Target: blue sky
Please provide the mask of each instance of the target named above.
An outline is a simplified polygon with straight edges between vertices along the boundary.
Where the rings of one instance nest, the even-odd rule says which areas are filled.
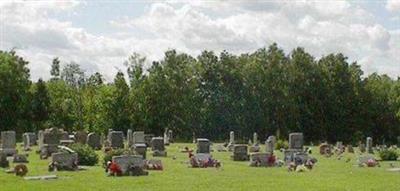
[[[148,57],[148,63],[162,58],[165,51],[172,48],[195,56],[205,49],[217,51],[227,50],[235,54],[253,51],[275,42],[288,53],[298,46],[303,47],[317,58],[330,53],[342,52],[349,57],[349,62],[356,61],[360,64],[366,75],[375,72],[393,77],[400,76],[400,4],[400,0],[340,1],[261,1],[257,0],[249,1],[186,1],[180,0],[158,1],[0,1],[0,49],[9,49],[14,48],[30,62],[31,76],[33,80],[49,78],[49,74],[52,58],[59,56],[63,64],[74,62],[79,63],[89,76],[93,72],[99,71],[110,81],[119,70],[125,71],[123,63],[132,52],[138,52]]]

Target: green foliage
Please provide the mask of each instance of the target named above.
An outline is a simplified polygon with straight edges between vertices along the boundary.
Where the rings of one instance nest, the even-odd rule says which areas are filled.
[[[34,92],[33,93],[31,104],[32,121],[35,122],[36,126],[36,130],[41,128],[44,122],[45,122],[49,119],[50,107],[50,98],[47,90],[46,83],[41,79],[40,78],[36,84],[36,88]]]
[[[280,141],[279,139],[276,143],[275,149],[277,150],[284,149],[288,149],[289,146],[288,141],[280,139]]]
[[[396,150],[392,149],[386,149],[379,152],[379,154],[380,158],[384,161],[395,161],[399,158],[399,154]]]
[[[77,152],[78,156],[78,161],[79,165],[89,166],[93,166],[97,164],[99,160],[99,158],[97,154],[95,152],[90,146],[81,144],[74,144],[69,147],[76,152]]]

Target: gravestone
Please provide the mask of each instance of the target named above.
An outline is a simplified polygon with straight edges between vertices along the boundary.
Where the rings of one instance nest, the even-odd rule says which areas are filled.
[[[245,161],[249,160],[248,151],[248,146],[246,145],[235,145],[233,150],[233,154],[232,159],[235,161]]]
[[[78,155],[77,153],[59,152],[57,153],[52,153],[51,158],[52,158],[51,162],[49,166],[49,171],[60,170],[77,170],[78,168]]]
[[[146,134],[144,135],[145,143],[148,147],[151,147],[151,143],[152,139],[154,136],[154,134]]]
[[[122,155],[120,156],[113,156],[112,158],[112,162],[116,164],[120,167],[123,176],[124,175],[148,175],[146,174],[148,173],[143,171],[145,167],[145,163],[144,159],[140,156],[136,155]],[[142,170],[140,174],[132,174],[132,169],[136,169],[135,168],[140,170],[141,169]]]
[[[78,131],[74,133],[74,137],[75,143],[86,144],[87,140],[87,132],[83,131]],[[63,140],[65,140],[64,138]]]
[[[99,134],[95,133],[91,132],[93,133],[89,133],[87,139],[87,144],[92,148],[96,150],[98,150],[102,148],[101,140],[101,136]]]
[[[151,148],[153,152],[153,156],[165,156],[163,157],[167,156],[167,152],[165,150],[164,142],[163,137],[153,137],[151,143]]]
[[[133,141],[132,133],[133,133],[131,129],[128,129],[127,132],[127,148],[132,148],[130,147],[134,144]]]
[[[173,131],[171,130],[169,130],[168,133],[169,142],[172,143],[174,142],[173,135]]]
[[[41,145],[40,150],[40,156],[43,160],[49,156],[53,153],[57,152],[58,150],[58,145],[60,144],[60,140],[68,140],[68,133],[62,130],[63,129],[53,128],[49,128],[51,129],[46,129],[40,134],[39,139],[39,145]]]
[[[373,149],[372,146],[373,146],[372,143],[373,145],[372,138],[371,137],[367,137],[366,142],[366,149],[368,153],[373,153]]]
[[[361,143],[360,142],[358,147],[360,152],[362,153],[366,152],[366,148],[365,144]]]
[[[166,127],[164,134],[164,143],[165,145],[169,145],[170,143],[168,134],[168,130]]]
[[[258,146],[259,143],[258,138],[258,134],[255,132],[254,131],[253,138],[253,144],[257,146]]]
[[[266,153],[271,153],[271,155],[274,151],[275,145],[276,140],[274,136],[269,136],[265,143],[266,149]]]
[[[122,131],[110,131],[108,135],[108,140],[110,144],[110,147],[115,148],[124,148],[124,136]]]
[[[147,159],[146,158],[147,147],[145,143],[136,143],[133,145],[133,149],[136,155],[139,155],[143,157],[143,159]]]
[[[36,137],[35,133],[29,132],[25,132],[27,133],[24,133],[22,137],[23,137],[23,142],[24,150],[26,151],[30,150],[30,147],[36,144]]]
[[[303,137],[303,133],[290,133],[289,136],[289,149],[302,150],[303,150],[303,143],[304,145]]]
[[[197,151],[195,152],[200,153],[210,153],[210,146],[211,144],[209,140],[204,138],[198,138],[197,141]]]
[[[265,167],[269,166],[268,161],[268,160],[271,156],[271,154],[269,153],[251,153],[250,156],[250,162],[249,166],[256,167]]]
[[[137,131],[133,132],[132,136],[133,144],[139,144],[137,143],[144,144],[145,144],[145,135],[143,131]]]
[[[7,155],[7,156],[11,156],[17,153],[16,146],[16,135],[15,131],[2,131],[1,134],[1,143],[0,152],[1,152]]]
[[[229,152],[233,151],[234,146],[235,142],[235,138],[234,131],[230,131],[230,135],[229,133],[230,137],[229,142],[227,148],[228,146],[228,151],[231,151]]]

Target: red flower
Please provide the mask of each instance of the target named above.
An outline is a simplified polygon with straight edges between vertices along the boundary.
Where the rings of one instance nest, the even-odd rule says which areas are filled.
[[[111,174],[114,175],[121,175],[122,173],[121,169],[119,165],[113,162],[112,162],[109,168]]]

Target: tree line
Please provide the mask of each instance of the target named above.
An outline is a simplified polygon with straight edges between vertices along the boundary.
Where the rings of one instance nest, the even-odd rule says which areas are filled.
[[[357,62],[349,63],[347,57],[340,53],[327,55],[317,59],[301,48],[297,48],[287,54],[274,43],[267,48],[261,48],[254,52],[236,55],[223,51],[219,55],[212,51],[204,51],[196,57],[173,50],[166,51],[162,60],[152,62],[150,67],[144,68],[147,62],[146,58],[134,52],[125,62],[126,70],[118,72],[112,82],[107,83],[99,72],[87,76],[78,63],[65,63],[61,69],[60,59],[56,58],[52,61],[51,78],[47,81],[40,79],[36,82],[30,81],[28,62],[13,51],[0,51],[0,130],[15,130],[19,133],[53,127],[58,127],[68,131],[83,130],[105,133],[110,129],[126,131],[128,129],[141,130],[161,136],[165,128],[172,129],[179,140],[191,140],[192,136],[209,138],[213,140],[228,140],[229,131],[234,131],[238,139],[249,139],[255,131],[263,138],[268,135],[275,135],[285,140],[289,132],[303,132],[307,142],[340,141],[354,144],[370,135],[378,142],[393,143],[400,134],[400,78],[394,80],[388,76],[375,73],[365,76]]]

